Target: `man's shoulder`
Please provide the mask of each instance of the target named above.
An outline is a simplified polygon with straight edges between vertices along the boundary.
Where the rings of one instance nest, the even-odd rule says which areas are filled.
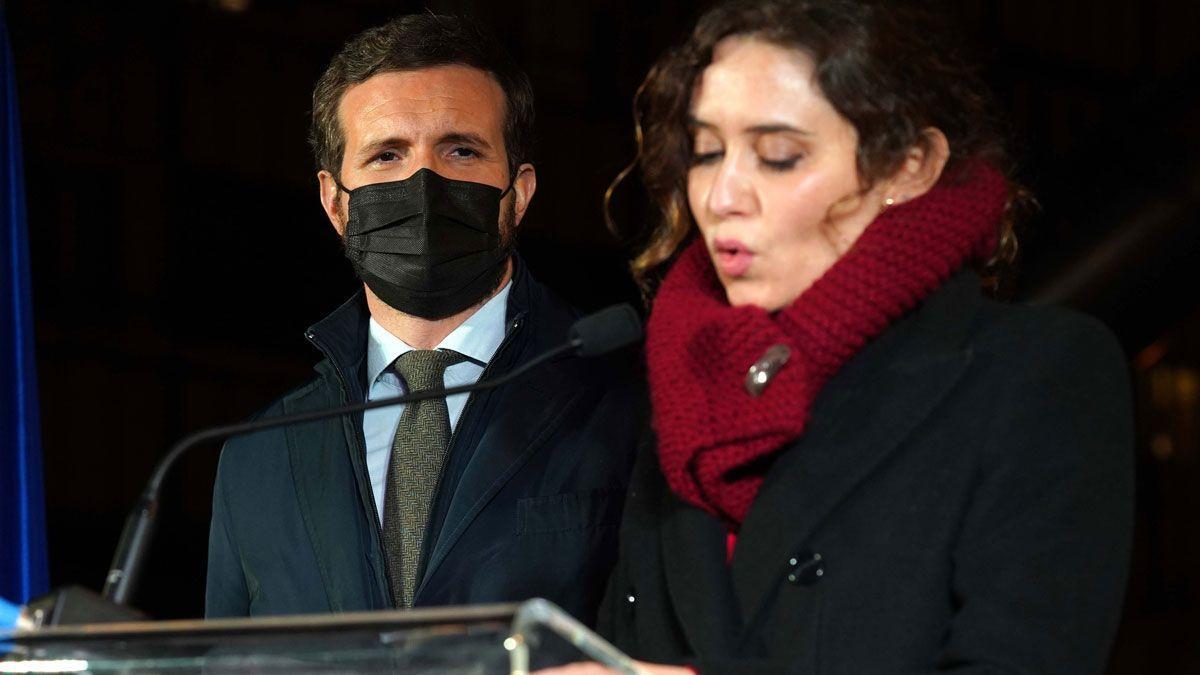
[[[287,460],[286,456],[287,444],[286,439],[287,427],[278,427],[236,436],[227,440],[222,450],[219,469],[219,474],[255,472]],[[247,422],[265,420],[305,410],[336,404],[331,385],[326,377],[318,373],[303,384],[285,393],[248,418]]]
[[[517,289],[511,301],[518,312],[524,311],[536,318],[535,329],[550,339],[565,339],[565,332],[575,320],[582,316],[582,312],[562,297],[551,288],[526,271],[521,280],[523,288]]]
[[[638,390],[637,384],[643,381],[641,353],[638,348],[627,347],[594,357],[568,359],[576,369],[576,376],[601,387],[614,389],[613,394],[635,394]],[[538,292],[530,296],[537,299],[537,322],[533,329],[537,332],[536,341],[542,351],[565,343],[572,325],[585,314],[549,287],[531,279]]]

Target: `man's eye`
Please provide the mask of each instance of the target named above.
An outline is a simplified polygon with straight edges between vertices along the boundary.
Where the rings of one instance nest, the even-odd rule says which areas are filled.
[[[397,153],[393,151],[385,151],[376,156],[376,161],[389,162],[395,161],[400,158]]]
[[[471,158],[478,157],[479,153],[474,149],[467,147],[456,147],[450,151],[452,156],[459,158]]]

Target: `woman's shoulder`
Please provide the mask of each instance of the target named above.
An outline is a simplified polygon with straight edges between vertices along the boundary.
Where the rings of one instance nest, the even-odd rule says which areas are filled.
[[[1098,456],[1108,456],[1115,465],[1123,463],[1130,441],[1132,409],[1128,360],[1114,334],[1098,319],[1074,310],[1044,305],[1007,304],[985,299],[975,314],[965,347],[970,353],[970,364],[964,383],[971,392],[968,403],[983,415],[977,420],[996,455],[1026,465],[1095,461]],[[1057,448],[1053,453],[1044,452],[1047,447]]]
[[[1127,358],[1116,337],[1106,325],[1094,317],[1075,310],[1056,306],[998,302],[990,299],[982,299],[967,337],[967,346],[974,354],[998,363],[1036,365],[1054,372],[1084,365],[1126,369]]]

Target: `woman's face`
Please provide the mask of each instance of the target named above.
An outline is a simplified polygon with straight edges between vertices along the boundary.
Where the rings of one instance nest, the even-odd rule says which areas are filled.
[[[787,306],[828,269],[849,248],[882,208],[881,186],[861,195],[856,163],[857,132],[830,104],[813,78],[813,60],[803,53],[747,37],[731,37],[719,42],[693,93],[690,110],[694,160],[688,174],[688,196],[690,208],[731,305],[755,305],[771,312]]]

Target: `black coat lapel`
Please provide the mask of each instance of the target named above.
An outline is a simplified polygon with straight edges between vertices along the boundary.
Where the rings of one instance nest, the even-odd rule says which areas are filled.
[[[979,296],[976,277],[957,278],[932,297],[917,315],[907,318],[866,349],[827,385],[813,408],[808,429],[796,444],[785,450],[770,471],[740,532],[732,569],[733,583],[747,627],[753,624],[767,597],[786,578],[788,558],[809,538],[820,523],[937,407],[965,371],[972,355],[960,346]]]
[[[484,430],[455,489],[417,593],[436,576],[437,568],[445,559],[465,530],[488,503],[557,429],[559,425],[579,403],[585,392],[584,388],[577,386],[578,377],[571,377],[565,364],[548,365],[539,373],[488,393],[489,409],[471,423],[484,425]]]
[[[727,530],[721,522],[698,509],[685,505],[664,488],[663,495],[665,516],[661,525],[661,552],[669,594],[679,622],[695,654],[700,657],[717,658],[732,656],[735,640],[740,632],[741,616],[725,560]]]

